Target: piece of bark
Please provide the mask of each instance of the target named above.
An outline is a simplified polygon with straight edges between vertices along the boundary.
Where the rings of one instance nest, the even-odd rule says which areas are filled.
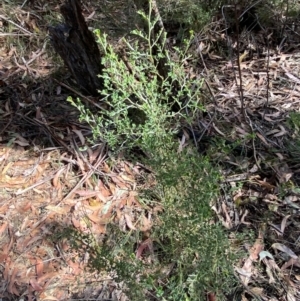
[[[85,91],[86,94],[97,95],[103,86],[103,82],[99,75],[101,75],[104,67],[101,62],[101,55],[92,32],[89,31],[81,9],[79,0],[67,0],[61,7],[61,12],[65,20],[65,24],[61,24],[54,27],[49,27],[49,31],[52,44],[55,50],[62,58],[76,80],[81,89]]]

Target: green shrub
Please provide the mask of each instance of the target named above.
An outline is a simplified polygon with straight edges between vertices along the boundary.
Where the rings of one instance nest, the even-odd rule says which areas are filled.
[[[163,51],[164,45],[158,45],[158,37],[151,39],[151,34],[135,31],[138,40],[131,42],[124,40],[127,50],[127,64],[122,60],[107,42],[106,35],[97,30],[96,36],[104,54],[103,61],[106,67],[102,76],[105,84],[105,89],[101,92],[110,108],[105,112],[94,115],[78,100],[67,99],[80,110],[81,118],[92,126],[95,140],[99,137],[107,142],[113,154],[122,151],[123,154],[132,155],[137,148],[143,155],[139,158],[154,171],[157,184],[151,191],[140,191],[140,198],[150,205],[158,202],[164,211],[156,217],[152,230],[151,237],[156,246],[155,258],[149,264],[134,257],[134,246],[140,238],[139,234],[130,232],[126,234],[112,224],[109,229],[108,236],[113,236],[115,240],[109,239],[100,246],[90,242],[87,247],[91,255],[90,265],[99,270],[105,269],[116,271],[119,282],[124,281],[130,300],[145,300],[148,293],[162,300],[205,300],[205,293],[212,291],[223,297],[225,292],[229,292],[235,283],[232,267],[233,255],[229,251],[229,244],[224,232],[219,224],[213,222],[210,206],[217,199],[219,175],[206,158],[201,156],[192,145],[179,152],[176,135],[182,123],[190,123],[197,112],[204,109],[200,100],[201,80],[191,80],[184,70],[184,65],[189,41],[186,41],[186,49],[176,49],[177,60],[171,58],[171,54]],[[157,60],[162,56],[166,57],[171,71],[166,78],[162,78],[157,69]],[[140,13],[149,23],[150,30],[154,29],[155,20],[151,21],[151,16]],[[88,240],[73,235],[74,247],[78,248],[78,242]],[[153,47],[157,47],[161,50],[154,56]],[[162,271],[171,266],[167,274]],[[172,110],[176,103],[178,110]]]
[[[158,0],[158,6],[161,12],[162,17],[165,22],[170,23],[177,23],[183,24],[190,29],[197,31],[201,30],[203,26],[207,25],[210,21],[213,14],[217,9],[220,9],[221,1],[182,0]]]

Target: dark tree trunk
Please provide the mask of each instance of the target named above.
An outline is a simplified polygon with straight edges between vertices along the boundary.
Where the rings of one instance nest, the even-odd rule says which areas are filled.
[[[103,66],[101,62],[101,55],[93,35],[89,30],[82,14],[79,0],[67,0],[61,7],[61,12],[65,20],[65,24],[58,25],[54,27],[49,28],[50,37],[55,50],[62,58],[79,85],[87,94],[96,95],[98,94],[98,90],[101,90],[103,84],[102,79],[97,76],[102,74]]]

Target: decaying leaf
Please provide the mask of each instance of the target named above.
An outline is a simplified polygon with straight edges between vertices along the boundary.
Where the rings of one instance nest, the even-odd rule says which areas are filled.
[[[299,257],[297,258],[292,258],[282,265],[281,270],[284,270],[290,267],[291,265],[292,267],[295,266],[299,268],[300,268],[300,261]]]
[[[136,230],[136,227],[133,225],[131,216],[128,214],[124,214],[124,215],[126,222],[127,225],[129,229],[134,230]]]
[[[283,244],[279,243],[274,243],[272,246],[272,248],[276,249],[285,253],[291,257],[295,259],[298,259],[298,256],[289,248]]]

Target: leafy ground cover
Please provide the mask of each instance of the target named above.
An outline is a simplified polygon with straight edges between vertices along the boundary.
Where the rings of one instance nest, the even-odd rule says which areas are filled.
[[[83,96],[54,54],[47,39],[47,26],[59,18],[59,2],[4,2],[0,12],[2,48],[1,53],[0,187],[1,237],[0,267],[1,279],[0,293],[2,298],[17,300],[24,296],[30,300],[66,300],[71,299],[128,300],[128,283],[117,281],[115,269],[107,269],[108,261],[99,265],[98,255],[110,261],[109,253],[126,265],[117,266],[127,278],[140,268],[136,263],[151,264],[152,271],[146,271],[146,275],[158,275],[159,283],[148,277],[144,287],[145,299],[164,300],[164,288],[175,300],[176,287],[169,288],[176,271],[186,265],[166,260],[182,253],[186,254],[197,271],[198,258],[211,255],[205,268],[213,273],[227,253],[216,251],[217,262],[209,251],[230,248],[237,257],[230,264],[236,278],[232,290],[222,297],[231,300],[299,300],[299,294],[299,100],[299,55],[297,51],[298,37],[290,26],[288,17],[284,23],[285,40],[279,40],[275,32],[243,30],[235,44],[234,35],[226,34],[222,17],[196,34],[189,51],[190,56],[184,63],[184,69],[189,78],[200,80],[203,110],[197,111],[198,117],[185,124],[172,142],[175,152],[170,152],[175,163],[167,169],[179,175],[176,194],[186,194],[185,185],[194,176],[203,183],[199,168],[211,183],[211,210],[214,214],[209,224],[222,224],[224,230],[219,237],[208,227],[200,230],[209,234],[210,241],[198,236],[202,247],[211,242],[207,248],[191,249],[191,253],[183,252],[182,240],[175,240],[184,232],[183,221],[188,220],[177,202],[169,203],[176,215],[167,220],[173,223],[166,237],[161,237],[157,225],[163,228],[160,218],[165,209],[159,200],[168,195],[171,200],[175,191],[158,189],[158,174],[139,160],[130,160],[123,151],[116,157],[101,139],[91,144],[93,129],[86,123],[79,123],[79,111],[66,100],[68,96],[79,97],[92,112],[108,107],[99,98]],[[83,8],[89,27],[105,29],[115,49],[122,46],[118,39],[130,30],[134,11],[131,6],[120,1],[118,5],[101,7],[95,3],[84,3]],[[179,165],[193,154],[191,149],[195,144],[198,149],[196,170],[190,174]],[[220,298],[213,284],[206,286],[199,300]],[[189,273],[186,301],[193,292],[188,290],[203,273]],[[105,241],[110,248],[103,255],[97,246],[97,241]],[[229,246],[219,245],[222,236],[229,238]],[[209,160],[205,164],[200,161],[203,156]],[[198,232],[189,224],[192,234]],[[122,245],[128,253],[119,252]],[[207,283],[204,276],[199,283]],[[132,282],[131,291],[137,290]]]

